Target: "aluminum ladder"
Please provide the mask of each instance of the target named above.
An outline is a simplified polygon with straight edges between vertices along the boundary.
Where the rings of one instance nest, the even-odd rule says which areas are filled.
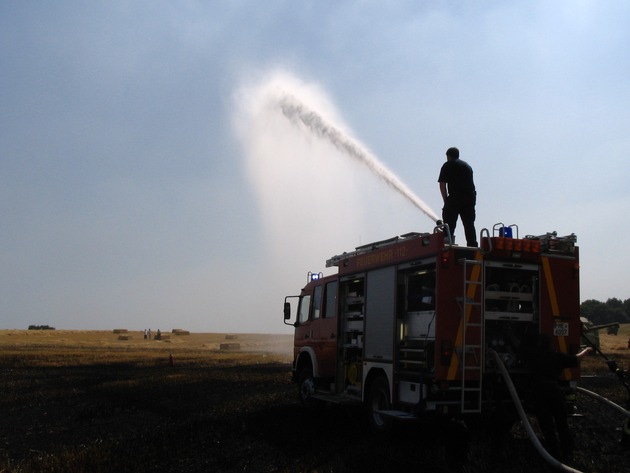
[[[483,378],[484,356],[484,337],[483,284],[483,264],[479,254],[475,260],[466,259],[462,260],[463,264],[464,292],[461,306],[462,310],[462,330],[461,363],[461,413],[481,413]]]

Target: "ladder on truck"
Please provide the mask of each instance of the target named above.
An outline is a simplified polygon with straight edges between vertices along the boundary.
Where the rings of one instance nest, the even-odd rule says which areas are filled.
[[[482,260],[478,259],[472,260],[464,258],[463,263],[464,292],[461,305],[462,311],[462,324],[461,371],[462,378],[461,385],[461,413],[481,413],[484,357],[484,318],[482,301],[483,283],[483,269]]]

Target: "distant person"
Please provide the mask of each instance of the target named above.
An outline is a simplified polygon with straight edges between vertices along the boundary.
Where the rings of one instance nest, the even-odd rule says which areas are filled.
[[[448,225],[453,243],[455,238],[454,234],[458,217],[460,217],[464,228],[467,246],[472,247],[478,247],[475,226],[476,191],[473,178],[473,171],[470,165],[459,158],[459,148],[451,147],[446,152],[447,162],[442,165],[438,180],[444,204],[442,211],[442,220]]]
[[[518,350],[529,363],[532,373],[532,379],[533,409],[546,442],[546,448],[553,457],[559,460],[566,460],[571,458],[574,450],[574,441],[567,422],[568,414],[565,399],[565,394],[559,383],[559,379],[564,369],[577,367],[581,358],[591,352],[593,348],[589,347],[574,355],[552,351],[550,336],[541,333],[533,344],[517,344]]]
[[[148,330],[144,329],[144,340],[147,340],[147,331]]]
[[[159,328],[156,333],[156,340],[161,340],[161,332]]]

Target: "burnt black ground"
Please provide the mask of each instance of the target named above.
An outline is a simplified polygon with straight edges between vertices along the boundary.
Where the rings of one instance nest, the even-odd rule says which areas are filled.
[[[468,430],[462,431],[459,424],[426,419],[422,423],[401,425],[390,438],[380,438],[370,432],[363,410],[358,406],[330,405],[310,410],[299,405],[286,358],[264,353],[237,354],[220,362],[202,356],[180,357],[175,365],[141,358],[117,363],[85,363],[85,358],[44,365],[40,356],[28,353],[6,356],[0,351],[0,472],[119,472],[123,471],[206,472],[374,472],[407,471],[446,472],[452,471],[509,472],[551,471],[537,455],[519,422],[507,433],[485,422],[469,422]],[[630,449],[619,447],[621,416],[580,395],[580,416],[569,419],[576,435],[578,450],[570,465],[583,472],[630,472]],[[591,382],[593,389],[623,404],[628,396],[616,379],[593,361],[592,373],[602,375]],[[460,448],[466,438],[470,439],[467,450]]]

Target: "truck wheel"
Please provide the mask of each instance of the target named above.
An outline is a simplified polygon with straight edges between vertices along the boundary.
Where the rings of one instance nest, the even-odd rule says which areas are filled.
[[[378,412],[391,409],[389,390],[389,385],[387,380],[384,376],[380,376],[373,381],[369,392],[367,401],[368,417],[370,425],[373,431],[378,434],[385,435],[391,432],[393,424],[393,419]]]
[[[298,390],[298,395],[300,400],[303,405],[310,407],[317,405],[317,400],[313,399],[312,395],[314,394],[315,390],[315,381],[313,375],[312,369],[310,368],[302,368],[299,372],[297,380]]]

